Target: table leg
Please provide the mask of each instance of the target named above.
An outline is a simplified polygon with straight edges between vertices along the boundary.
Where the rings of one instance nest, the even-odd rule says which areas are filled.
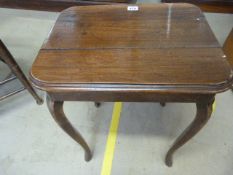
[[[183,132],[177,139],[167,153],[165,161],[166,165],[170,167],[172,166],[172,158],[175,151],[182,146],[195,135],[200,131],[200,130],[207,122],[211,115],[212,111],[212,105],[214,101],[214,97],[209,100],[205,101],[201,101],[196,103],[197,111],[195,119],[193,121]]]
[[[14,74],[20,81],[28,91],[34,98],[36,100],[37,104],[43,104],[43,100],[40,98],[32,87],[31,85],[24,74],[12,55],[11,54],[2,41],[0,39],[0,53],[1,61],[2,61],[9,66],[9,67]]]
[[[51,100],[51,99],[47,94],[47,104],[50,112],[53,117],[60,127],[69,135],[77,142],[82,146],[85,151],[85,160],[87,161],[91,160],[92,156],[90,149],[86,142],[79,132],[73,127],[65,115],[63,109],[63,101],[55,101]]]

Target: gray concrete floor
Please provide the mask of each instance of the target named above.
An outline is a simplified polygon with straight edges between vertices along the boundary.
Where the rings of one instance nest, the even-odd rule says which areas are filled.
[[[195,137],[175,154],[173,167],[169,168],[165,166],[164,161],[165,154],[175,139],[192,120],[195,113],[195,108],[194,104],[178,104],[172,103],[163,108],[158,103],[124,103],[120,124],[112,171],[112,175],[127,174],[127,175],[136,174],[154,175],[155,174],[179,175],[183,174],[192,175],[229,175],[233,173],[233,95],[231,90],[216,96],[217,107],[206,127]],[[82,149],[59,128],[53,120],[49,113],[45,104],[38,106],[29,94],[25,91],[0,103],[0,175],[50,175],[54,174],[59,175],[67,174],[72,175],[76,174],[83,175],[89,174],[96,175],[100,174],[111,116],[113,103],[105,103],[98,109],[94,107],[93,103],[87,102],[67,102],[65,105],[65,111],[76,128],[77,127],[84,136],[94,152],[94,157],[89,163],[85,163]],[[54,24],[56,19],[59,14],[57,13],[4,9],[0,9],[0,37],[8,47],[25,73],[28,74],[30,68],[45,38],[48,34]],[[220,43],[223,43],[227,35],[233,26],[233,15],[225,14],[215,14],[205,13],[208,21]],[[2,76],[7,68],[0,64],[0,73]],[[41,96],[45,95],[39,91]]]

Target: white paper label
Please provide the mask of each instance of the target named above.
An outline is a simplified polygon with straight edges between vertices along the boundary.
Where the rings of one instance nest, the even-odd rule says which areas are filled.
[[[139,7],[137,6],[128,6],[127,9],[129,11],[138,11],[139,9]]]

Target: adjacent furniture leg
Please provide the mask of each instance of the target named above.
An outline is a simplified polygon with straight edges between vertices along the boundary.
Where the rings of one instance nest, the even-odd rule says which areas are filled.
[[[69,135],[77,142],[82,146],[85,151],[85,160],[87,161],[91,160],[92,156],[90,149],[86,142],[79,132],[74,128],[66,117],[63,110],[63,101],[55,101],[51,100],[49,96],[47,94],[47,104],[50,112],[53,117],[60,127]]]
[[[201,101],[196,103],[197,111],[195,119],[193,121],[186,129],[177,139],[167,153],[165,161],[166,165],[170,167],[172,166],[172,157],[175,151],[182,146],[195,135],[196,135],[201,128],[206,124],[211,115],[212,111],[212,105],[214,101],[214,96],[211,100],[207,101]]]
[[[0,41],[0,54],[1,60],[2,60],[8,65],[11,70],[15,75],[21,82],[24,86],[34,98],[36,100],[37,104],[42,104],[43,102],[43,101],[36,93],[27,79],[18,65],[11,54],[1,40]]]

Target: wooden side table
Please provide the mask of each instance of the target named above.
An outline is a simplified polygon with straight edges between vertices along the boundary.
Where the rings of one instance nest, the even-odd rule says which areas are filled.
[[[177,139],[166,155],[165,161],[168,166],[172,166],[172,157],[175,151],[195,135],[207,122],[210,117],[215,94],[228,90],[233,80],[233,74],[231,68],[205,18],[198,7],[188,4],[150,4],[137,6],[117,5],[75,7],[69,8],[61,13],[54,27],[39,53],[32,67],[30,79],[37,88],[46,91],[48,107],[52,115],[61,128],[83,147],[85,151],[85,160],[90,160],[92,156],[91,152],[85,140],[70,123],[63,112],[64,101],[101,101],[112,102],[116,101],[131,102],[171,102],[196,103],[197,111],[195,119]]]

